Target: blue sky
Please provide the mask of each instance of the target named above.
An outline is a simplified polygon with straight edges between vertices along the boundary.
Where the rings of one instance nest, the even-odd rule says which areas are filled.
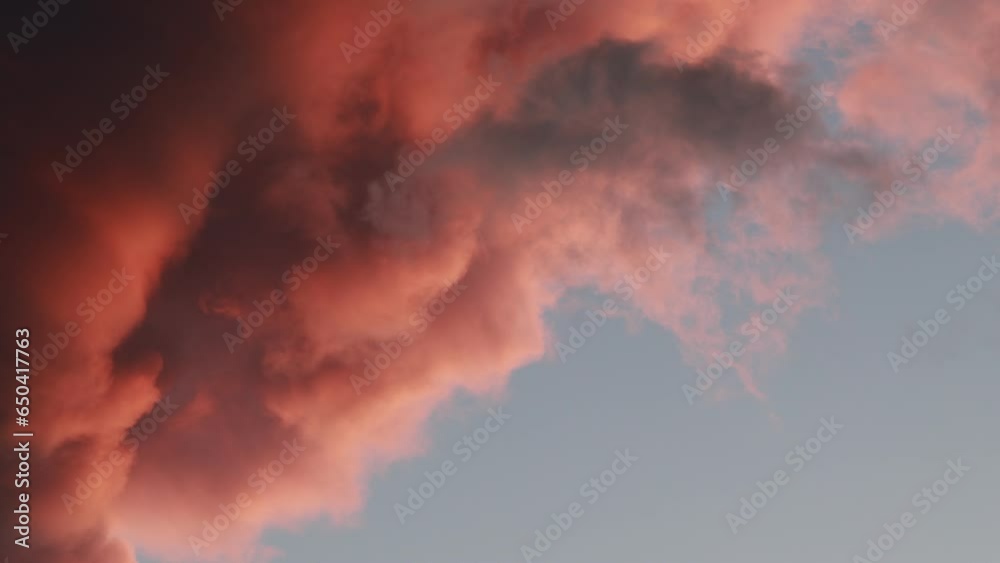
[[[372,480],[366,507],[349,525],[318,521],[290,530],[270,530],[261,541],[284,552],[274,560],[291,562],[442,563],[495,563],[526,561],[520,546],[533,544],[536,530],[552,524],[550,515],[580,501],[584,512],[537,560],[549,563],[779,561],[848,562],[908,510],[917,521],[885,555],[886,560],[932,563],[947,558],[983,561],[993,553],[993,509],[1000,501],[1000,490],[994,478],[1000,459],[994,435],[998,422],[995,406],[997,351],[992,327],[1000,301],[1000,279],[986,285],[970,306],[955,314],[899,374],[892,371],[886,355],[939,307],[946,307],[945,294],[979,268],[981,257],[993,255],[997,240],[954,225],[906,232],[871,245],[834,244],[832,258],[839,294],[827,308],[809,310],[791,336],[787,355],[773,358],[773,368],[757,375],[766,401],[741,393],[726,399],[687,403],[679,388],[694,379],[694,370],[682,362],[671,334],[646,321],[636,332],[615,318],[564,364],[555,359],[519,369],[504,395],[477,398],[462,396],[441,408],[429,428],[430,446],[424,455],[395,464]],[[725,518],[779,469],[788,472],[788,482],[735,535]],[[393,507],[450,459],[458,470],[402,525]],[[924,515],[912,498],[944,475],[949,460],[960,460],[971,470]],[[591,504],[580,496],[580,486],[610,467],[619,450],[629,450],[638,460]],[[452,445],[482,426],[491,407],[512,415],[466,463]],[[807,462],[787,463],[787,454],[817,434],[825,417],[844,427]],[[556,318],[557,335],[583,318]],[[736,376],[729,370],[717,384],[733,384]]]

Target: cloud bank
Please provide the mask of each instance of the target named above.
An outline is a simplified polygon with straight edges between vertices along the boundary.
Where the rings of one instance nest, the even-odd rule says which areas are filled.
[[[900,166],[948,126],[962,133],[950,151],[865,236],[866,241],[926,218],[990,228],[999,217],[995,133],[998,9],[985,2],[927,3],[719,1],[552,2],[412,3],[405,1],[218,5],[201,2],[70,6],[2,64],[17,87],[0,93],[13,116],[0,158],[10,174],[0,204],[4,238],[0,258],[16,274],[3,277],[4,333],[30,326],[33,352],[33,546],[24,560],[58,563],[130,563],[139,549],[167,560],[192,560],[192,542],[225,504],[250,497],[236,522],[197,553],[202,560],[241,560],[257,553],[256,539],[263,528],[328,517],[335,526],[362,508],[371,472],[420,451],[424,421],[455,392],[498,393],[518,366],[553,359],[556,336],[542,318],[573,287],[613,293],[616,282],[645,263],[650,247],[662,247],[671,257],[636,293],[624,315],[668,327],[691,366],[702,366],[733,340],[725,307],[761,310],[781,288],[794,287],[803,299],[736,368],[743,391],[764,398],[758,367],[783,348],[797,316],[831,297],[822,245],[900,175]],[[557,180],[563,189],[549,204],[529,212],[529,204]],[[273,466],[282,473],[259,494],[257,480]],[[609,121],[620,124],[614,142],[597,142]],[[739,169],[747,179],[735,191],[719,190]],[[152,89],[147,66],[166,74]],[[288,443],[304,448],[289,464]],[[81,488],[96,471],[101,484]]]

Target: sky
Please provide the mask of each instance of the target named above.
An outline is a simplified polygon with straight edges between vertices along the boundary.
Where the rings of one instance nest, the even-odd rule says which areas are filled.
[[[999,10],[988,2],[887,1],[633,0],[624,3],[516,1],[171,2],[80,4],[15,1],[3,7],[6,128],[0,210],[2,329],[15,356],[28,352],[31,376],[4,385],[4,556],[13,563],[295,563],[826,562],[987,560],[995,555],[998,453],[995,435],[1000,196],[995,155]]]

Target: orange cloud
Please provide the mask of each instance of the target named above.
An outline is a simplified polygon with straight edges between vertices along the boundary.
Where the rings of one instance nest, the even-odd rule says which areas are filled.
[[[7,237],[0,251],[23,274],[4,279],[5,327],[16,320],[30,327],[36,356],[51,342],[59,350],[33,375],[32,424],[38,427],[33,463],[33,562],[134,562],[137,548],[171,561],[192,559],[191,536],[204,539],[205,524],[246,494],[238,519],[197,554],[206,560],[238,560],[252,551],[261,529],[325,516],[343,522],[361,508],[370,473],[421,450],[424,422],[455,391],[499,393],[513,369],[552,357],[554,336],[542,320],[570,288],[588,287],[613,295],[622,276],[641,265],[652,245],[672,255],[620,314],[651,320],[671,329],[691,366],[699,366],[732,340],[722,312],[726,302],[757,311],[782,287],[796,287],[804,299],[737,370],[745,391],[764,396],[756,364],[785,347],[797,314],[829,296],[829,267],[821,253],[824,228],[850,209],[831,177],[882,190],[894,157],[917,149],[939,125],[969,130],[927,197],[906,211],[958,219],[983,228],[997,217],[994,155],[988,144],[997,93],[986,71],[995,60],[995,9],[970,1],[955,9],[930,4],[889,43],[849,44],[854,29],[839,4],[750,1],[703,51],[679,69],[672,56],[735,2],[637,2],[626,6],[584,2],[553,30],[545,14],[558,5],[518,2],[473,5],[409,3],[348,62],[340,46],[387,4],[374,1],[280,7],[243,4],[220,21],[203,2],[163,8],[95,7],[94,20],[116,22],[101,40],[51,29],[6,65],[18,83],[42,84],[32,100],[6,100],[24,110],[12,126],[23,135],[3,160],[20,171],[0,206]],[[152,62],[161,62],[172,75],[61,183],[48,163]],[[833,100],[782,138],[778,123],[805,103],[813,84],[795,50],[813,41],[840,41]],[[69,510],[65,497],[124,445],[125,435],[168,397],[180,406]],[[771,137],[782,145],[736,194],[723,201],[716,186]],[[189,223],[178,209],[233,159],[245,169]],[[565,170],[574,179],[521,231],[512,217]],[[283,105],[297,115],[291,126],[253,152],[239,149]],[[281,301],[232,352],[223,339],[277,290]],[[387,185],[385,175],[432,138],[433,149],[401,184]],[[609,118],[629,125],[598,154],[587,153]],[[104,304],[99,296],[122,267],[135,279]],[[891,6],[855,2],[856,17],[870,21],[891,12]],[[308,264],[320,236],[340,242],[329,258]],[[429,308],[444,287],[467,287],[452,302]],[[277,459],[282,473],[260,491],[257,479]],[[490,74],[501,85],[464,106]],[[306,448],[291,464],[281,457],[289,442]],[[391,360],[371,378],[363,375],[382,353]],[[351,377],[366,377],[361,393]]]

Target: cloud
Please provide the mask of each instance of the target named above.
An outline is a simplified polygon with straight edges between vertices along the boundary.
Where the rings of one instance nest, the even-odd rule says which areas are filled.
[[[541,3],[411,5],[347,65],[338,46],[380,6],[376,1],[279,7],[245,4],[220,23],[209,3],[116,4],[69,14],[3,63],[24,91],[1,94],[17,111],[0,160],[14,174],[0,201],[6,239],[0,253],[21,274],[3,278],[4,331],[29,325],[36,352],[74,321],[80,330],[32,380],[33,467],[34,560],[52,562],[134,562],[136,548],[171,561],[191,559],[189,537],[250,485],[251,476],[278,456],[285,441],[298,440],[309,450],[247,508],[236,524],[203,555],[229,561],[249,552],[262,529],[325,516],[342,523],[361,508],[371,472],[420,451],[425,420],[457,390],[498,393],[513,369],[555,356],[544,313],[563,306],[566,289],[585,287],[607,293],[661,244],[671,256],[660,273],[637,289],[629,314],[670,328],[693,370],[733,340],[722,311],[726,305],[757,311],[782,287],[795,287],[804,300],[736,367],[745,390],[763,397],[759,366],[785,347],[796,316],[833,293],[822,249],[824,228],[849,209],[835,183],[849,180],[857,197],[881,188],[898,144],[912,149],[946,121],[975,129],[943,174],[955,183],[927,199],[920,212],[988,225],[997,196],[987,139],[995,109],[995,86],[976,74],[997,54],[962,36],[962,25],[986,34],[996,16],[975,2],[949,16],[930,6],[889,45],[844,48],[833,101],[801,125],[731,202],[721,202],[716,186],[800,106],[823,77],[793,56],[799,35],[843,40],[851,32],[830,4],[753,2],[703,56],[679,70],[670,55],[731,1],[695,8],[684,2],[657,2],[662,19],[629,16],[640,11],[587,2],[553,31]],[[109,114],[110,105],[157,63],[172,74],[60,183],[49,165]],[[126,432],[168,394],[180,406],[81,507],[68,514],[62,496],[121,445]],[[509,218],[563,170],[574,170],[574,183],[522,234]],[[450,134],[403,185],[385,186],[385,173],[437,127]],[[177,211],[234,158],[245,168],[189,225]],[[222,338],[277,289],[288,298],[232,355]],[[404,332],[414,340],[363,393],[356,393],[350,378]],[[298,117],[249,161],[238,148],[284,105]],[[582,171],[570,156],[617,117],[630,128]],[[492,72],[501,84],[458,128],[445,115]],[[907,61],[901,48],[922,38],[932,18],[948,18],[930,63]],[[91,317],[78,311],[123,266],[137,279]],[[307,276],[286,273],[312,255],[320,236],[341,244]],[[419,311],[454,283],[468,287],[429,322]],[[921,78],[921,68],[941,74],[944,84]],[[871,18],[882,6],[864,6]]]

